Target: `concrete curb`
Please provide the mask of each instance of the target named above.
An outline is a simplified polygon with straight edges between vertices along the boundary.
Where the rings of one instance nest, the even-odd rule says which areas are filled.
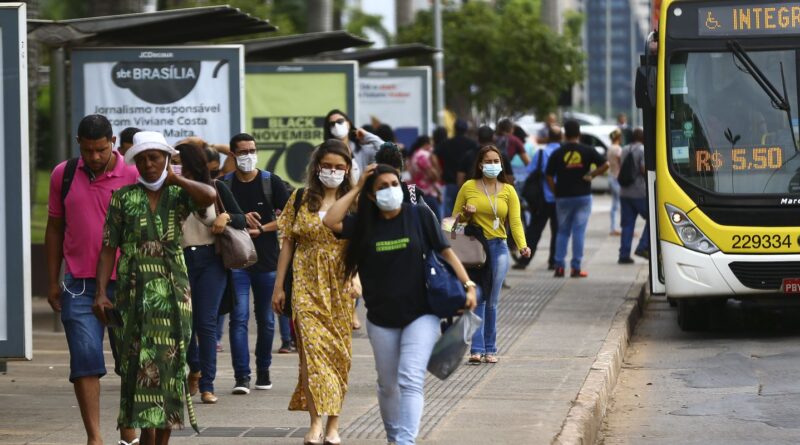
[[[617,311],[608,334],[601,347],[587,377],[569,411],[559,432],[552,441],[552,445],[590,445],[595,443],[604,418],[605,412],[617,381],[622,363],[635,327],[642,314],[648,293],[648,268],[643,268],[628,292],[625,301]]]

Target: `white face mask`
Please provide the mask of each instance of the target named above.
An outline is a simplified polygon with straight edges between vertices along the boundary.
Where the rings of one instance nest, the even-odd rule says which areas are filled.
[[[164,184],[167,177],[167,169],[169,165],[169,161],[168,159],[164,170],[161,175],[157,180],[153,182],[146,182],[142,176],[138,176],[138,182],[151,191],[158,191]]]
[[[483,174],[488,178],[496,178],[502,171],[502,164],[483,163]]]
[[[236,157],[236,163],[238,169],[245,173],[251,172],[256,169],[257,159],[257,154],[253,153]]]
[[[342,123],[337,123],[331,128],[331,132],[333,136],[339,139],[344,139],[348,134],[349,130],[349,126],[347,122]]]
[[[400,186],[393,186],[380,190],[376,192],[376,203],[379,209],[383,211],[393,211],[401,208],[403,200],[403,193]]]
[[[323,186],[329,189],[335,189],[339,187],[344,180],[345,176],[345,171],[341,170],[329,169],[321,168],[318,176]]]

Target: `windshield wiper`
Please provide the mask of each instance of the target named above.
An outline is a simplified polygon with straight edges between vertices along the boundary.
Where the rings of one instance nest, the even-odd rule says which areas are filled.
[[[758,66],[750,57],[737,40],[728,41],[727,45],[738,61],[743,65],[745,69],[762,89],[766,93],[774,107],[785,112],[789,122],[789,127],[794,147],[796,152],[800,151],[798,147],[797,139],[795,135],[791,109],[791,105],[787,99],[788,95],[785,76],[782,61],[780,64],[783,94],[777,89]]]

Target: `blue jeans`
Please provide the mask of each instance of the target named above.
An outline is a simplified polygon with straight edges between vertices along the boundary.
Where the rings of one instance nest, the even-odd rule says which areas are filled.
[[[192,372],[201,372],[201,377],[199,381],[199,388],[201,392],[214,392],[213,383],[216,375],[217,363],[217,329],[220,304],[225,290],[227,275],[221,257],[215,253],[215,245],[189,247],[184,249],[184,256],[187,267],[191,290],[192,308],[192,334],[187,353],[187,361]]]
[[[220,343],[223,337],[224,332],[224,328],[226,317],[225,313],[223,314],[218,316],[217,325],[217,335],[216,337],[217,343]]]
[[[285,315],[279,315],[279,327],[280,335],[282,343],[286,344],[290,343],[292,339],[291,330],[291,318]]]
[[[444,188],[444,197],[442,205],[442,209],[440,215],[445,216],[451,216],[456,200],[459,191],[459,187],[455,184],[446,184]]]
[[[486,298],[479,296],[479,301],[474,313],[483,319],[481,325],[472,338],[471,354],[497,354],[496,335],[496,313],[503,282],[509,269],[509,251],[505,239],[490,239],[488,243],[492,277],[492,285],[491,294],[489,298],[490,304],[486,304]]]
[[[233,309],[230,314],[230,346],[235,378],[243,378],[251,376],[248,336],[248,325],[250,309],[249,300],[250,290],[252,286],[254,300],[254,312],[257,328],[257,336],[255,352],[257,370],[269,369],[272,359],[272,345],[274,337],[275,319],[271,306],[272,296],[276,275],[276,271],[266,272],[258,272],[239,269],[233,271],[233,276],[236,293],[236,299]]]
[[[375,360],[377,375],[379,407],[387,436],[387,441],[399,445],[415,444],[424,407],[424,383],[426,375],[426,368],[434,346],[440,335],[440,319],[433,315],[423,315],[402,329],[380,327],[367,321],[367,329]]]
[[[630,258],[633,236],[637,215],[642,217],[647,222],[644,230],[640,238],[636,251],[644,251],[649,249],[649,232],[648,209],[648,202],[646,198],[627,198],[623,197],[621,200],[621,223],[622,227],[621,240],[619,254],[619,259]]]
[[[556,267],[564,268],[567,249],[570,237],[572,237],[572,257],[570,265],[573,270],[580,270],[583,256],[586,230],[591,212],[592,199],[590,195],[576,197],[560,198],[556,198],[556,210],[559,226],[556,241],[555,263]]]
[[[616,177],[610,174],[609,173],[608,178],[609,189],[611,194],[610,226],[610,231],[618,230],[616,214],[620,210],[620,185]]]
[[[102,377],[107,373],[103,353],[104,326],[96,317],[92,310],[96,292],[96,282],[95,278],[77,279],[67,272],[64,277],[61,299],[61,319],[64,329],[70,354],[70,371],[69,380],[74,383],[76,379],[89,376],[95,376]],[[110,300],[114,301],[115,282],[110,281],[107,287],[106,294]],[[117,354],[113,334],[113,330],[109,328],[109,335],[113,356],[117,363]]]

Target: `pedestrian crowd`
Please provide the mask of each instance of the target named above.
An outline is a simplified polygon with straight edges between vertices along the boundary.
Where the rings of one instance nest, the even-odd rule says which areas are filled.
[[[361,327],[355,310],[361,298],[366,306],[366,328],[378,372],[377,397],[389,444],[415,444],[424,405],[424,380],[435,346],[463,309],[481,318],[463,362],[470,365],[498,364],[497,312],[508,269],[526,269],[549,222],[551,238],[547,264],[557,278],[566,276],[567,248],[572,243],[569,277],[587,277],[582,262],[585,234],[591,210],[591,181],[611,167],[610,188],[621,209],[619,264],[630,264],[636,215],[648,219],[642,129],[630,131],[630,144],[621,147],[622,130],[614,131],[608,157],[580,142],[580,126],[575,120],[559,125],[553,114],[533,139],[507,119],[472,130],[466,120],[456,120],[451,139],[443,128],[405,147],[394,143],[391,128],[379,123],[380,135],[355,126],[344,111],[333,109],[325,117],[324,138],[311,155],[304,184],[296,189],[273,172],[259,168],[258,143],[249,133],[234,134],[227,145],[214,145],[194,136],[170,145],[161,133],[126,127],[117,138],[104,115],[84,116],[76,130],[80,156],[57,164],[51,175],[46,242],[49,282],[48,303],[61,314],[70,354],[70,374],[89,444],[100,444],[100,380],[106,373],[102,341],[107,330],[121,387],[117,423],[120,444],[167,444],[172,430],[189,425],[199,432],[192,397],[207,405],[217,403],[217,356],[227,331],[234,378],[231,394],[242,395],[273,388],[270,372],[276,323],[281,337],[278,352],[299,354],[298,381],[287,409],[309,412],[309,427],[304,444],[339,444],[339,418],[348,388],[353,330]],[[439,291],[451,281],[447,296],[457,296],[457,305],[444,311]],[[251,313],[257,326],[253,370],[248,330]],[[647,256],[649,236],[646,228],[633,254]],[[614,206],[610,230],[615,230]]]

